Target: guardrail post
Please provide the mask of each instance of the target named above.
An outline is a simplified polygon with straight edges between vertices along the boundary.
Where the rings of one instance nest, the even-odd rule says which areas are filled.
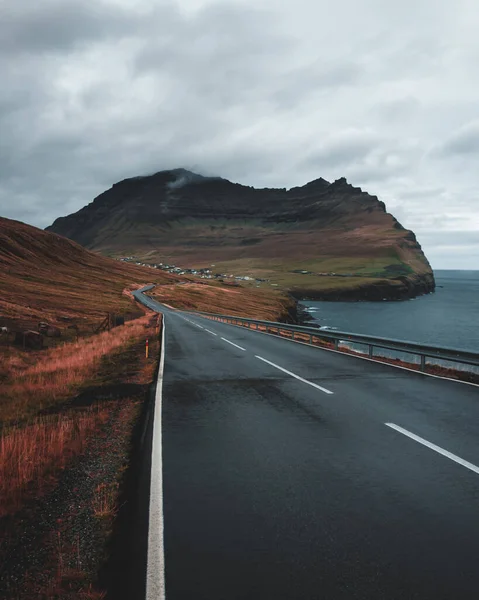
[[[293,331],[291,332],[292,336],[291,339],[294,340],[295,338],[295,332]]]
[[[334,342],[334,346],[335,350],[339,351],[339,339],[335,339]]]
[[[425,372],[426,368],[426,356],[424,355],[422,355],[420,356],[421,360],[421,365],[420,363],[421,372]]]
[[[312,344],[312,336],[313,335],[309,334],[309,344]]]
[[[373,347],[374,349],[373,345],[370,344],[369,347],[369,357],[372,358],[373,356]]]

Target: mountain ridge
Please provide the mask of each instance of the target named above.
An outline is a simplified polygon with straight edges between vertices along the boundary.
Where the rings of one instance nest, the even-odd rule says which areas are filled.
[[[435,286],[432,270],[413,232],[404,228],[378,198],[352,185],[343,177],[331,183],[322,178],[291,188],[256,188],[232,182],[220,177],[205,177],[182,168],[122,180],[98,196],[89,204],[75,213],[58,219],[46,229],[70,238],[90,249],[112,256],[133,255],[152,261],[165,259],[186,267],[220,263],[223,270],[263,274],[269,281],[299,297],[311,297],[329,299],[401,299],[433,291]],[[348,282],[326,279],[325,272],[335,279],[339,275],[350,277]],[[310,274],[309,278],[292,275],[301,268]]]

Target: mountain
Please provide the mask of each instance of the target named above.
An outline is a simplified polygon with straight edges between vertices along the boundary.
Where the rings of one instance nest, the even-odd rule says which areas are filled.
[[[413,232],[407,230],[386,210],[383,202],[347,182],[344,178],[331,183],[321,178],[293,189],[257,189],[216,177],[204,177],[180,168],[128,179],[115,184],[78,212],[58,219],[47,229],[72,239],[90,249],[112,256],[133,256],[152,262],[173,263],[185,268],[213,267],[213,271],[267,280],[261,285],[273,285],[289,291],[297,297],[325,299],[402,299],[434,291],[435,284],[432,270]]]

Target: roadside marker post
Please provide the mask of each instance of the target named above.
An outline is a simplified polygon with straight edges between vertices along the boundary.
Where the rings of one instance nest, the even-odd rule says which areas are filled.
[[[145,352],[145,357],[148,358],[149,354],[149,341],[150,340],[146,339]]]

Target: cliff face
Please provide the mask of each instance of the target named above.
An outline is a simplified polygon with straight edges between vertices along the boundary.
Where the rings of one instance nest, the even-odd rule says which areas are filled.
[[[154,262],[174,263],[183,267],[205,267],[213,263],[220,272],[255,276],[290,291],[296,296],[330,299],[399,299],[433,291],[434,279],[430,266],[413,233],[403,228],[377,198],[341,179],[332,183],[319,179],[292,189],[258,189],[233,183],[221,178],[208,178],[180,169],[120,181],[78,212],[58,219],[47,229],[70,238],[91,249],[114,256],[131,255]]]

